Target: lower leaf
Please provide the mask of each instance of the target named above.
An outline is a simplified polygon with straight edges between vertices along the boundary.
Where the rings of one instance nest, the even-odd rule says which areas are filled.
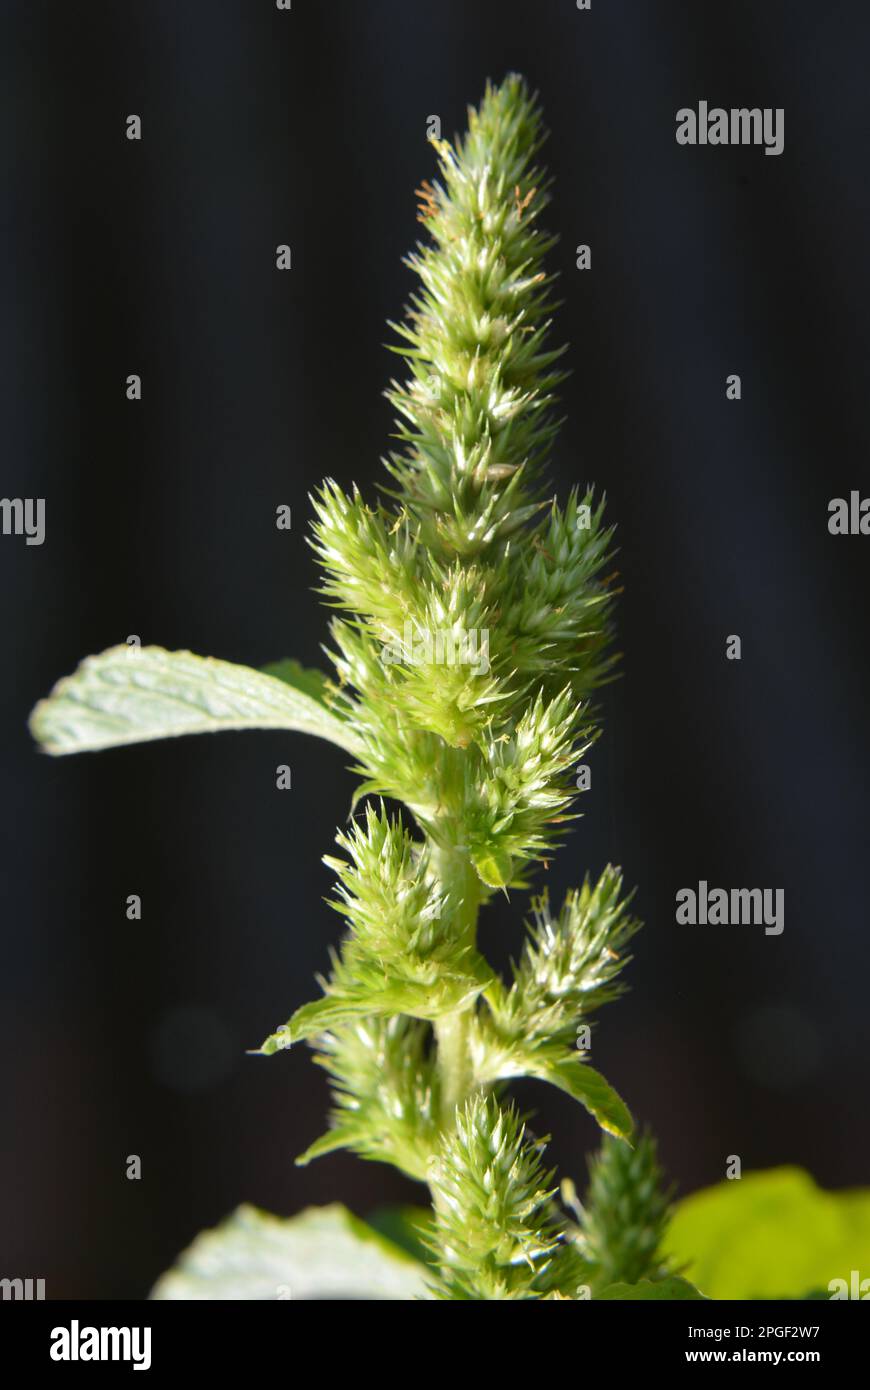
[[[635,1284],[618,1283],[610,1285],[594,1296],[599,1301],[627,1301],[632,1300],[655,1301],[677,1301],[684,1300],[707,1301],[706,1297],[686,1280],[678,1277],[671,1277],[658,1281],[642,1280]]]
[[[328,1299],[413,1300],[427,1297],[426,1267],[337,1204],[321,1208],[309,1208],[290,1220],[277,1218],[250,1206],[242,1206],[218,1227],[200,1235],[180,1257],[176,1265],[158,1281],[150,1296],[157,1300],[299,1300]]]
[[[526,1045],[520,1040],[507,1044],[496,1043],[485,1053],[479,1079],[485,1082],[532,1077],[545,1081],[564,1091],[582,1104],[596,1120],[603,1130],[626,1142],[630,1142],[634,1127],[630,1111],[620,1097],[601,1074],[583,1062],[568,1048],[560,1044]]]

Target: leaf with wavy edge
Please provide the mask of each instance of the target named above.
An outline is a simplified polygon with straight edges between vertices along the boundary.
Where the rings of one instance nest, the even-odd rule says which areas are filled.
[[[356,755],[360,747],[356,732],[313,693],[315,674],[282,662],[280,677],[186,651],[169,652],[159,647],[118,646],[84,660],[74,674],[59,681],[48,698],[39,702],[31,715],[30,729],[38,743],[53,756],[88,751],[188,734],[250,728],[295,730],[320,736]]]
[[[150,1295],[155,1300],[217,1300],[249,1301],[330,1299],[413,1300],[426,1297],[426,1267],[338,1204],[320,1208],[309,1208],[290,1219],[281,1219],[245,1204],[217,1227],[199,1235],[170,1271],[161,1277]]]

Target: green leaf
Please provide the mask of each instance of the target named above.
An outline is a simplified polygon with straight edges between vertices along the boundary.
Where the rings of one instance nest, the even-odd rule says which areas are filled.
[[[329,992],[319,999],[301,1006],[286,1024],[280,1027],[266,1039],[258,1051],[264,1055],[271,1055],[300,1041],[313,1038],[343,1024],[369,1016],[407,1015],[414,1018],[431,1020],[466,1007],[491,983],[492,974],[482,965],[479,971],[462,975],[445,970],[430,984],[406,980],[386,980],[379,989],[368,982],[349,983],[340,987],[328,986]]]
[[[482,852],[474,856],[474,865],[482,881],[487,887],[495,889],[504,889],[510,883],[513,871],[513,862],[510,855],[496,850],[488,853]]]
[[[591,1113],[603,1130],[626,1142],[630,1141],[634,1126],[630,1112],[617,1093],[599,1072],[579,1060],[574,1052],[560,1045],[525,1045],[519,1040],[506,1045],[497,1044],[489,1056],[484,1055],[479,1080],[490,1082],[530,1076],[553,1084],[577,1100]]]
[[[594,1296],[597,1301],[621,1301],[638,1300],[649,1301],[706,1300],[703,1294],[689,1282],[679,1277],[671,1277],[658,1281],[643,1280],[634,1284],[619,1283],[611,1284]]]
[[[32,734],[47,752],[57,755],[94,750],[187,734],[246,728],[285,729],[310,733],[327,739],[350,752],[359,752],[355,732],[312,693],[315,678],[308,672],[291,680],[290,663],[283,663],[281,678],[220,660],[196,656],[187,651],[169,652],[161,648],[118,646],[84,660],[74,674],[59,681],[48,698],[38,703],[29,721]]]
[[[307,668],[293,658],[285,658],[275,662],[269,663],[259,668],[262,673],[273,677],[297,690],[308,694],[320,704],[325,704],[331,683],[325,673],[313,668]]]
[[[327,1156],[343,1148],[352,1149],[356,1136],[356,1130],[349,1124],[344,1125],[336,1124],[314,1142],[294,1160],[297,1167],[305,1167],[318,1158]],[[269,1039],[262,1050],[265,1054]]]
[[[578,1101],[590,1112],[605,1131],[625,1141],[629,1141],[634,1127],[632,1116],[622,1099],[599,1072],[568,1054],[560,1059],[550,1059],[545,1052],[527,1073],[557,1086]]]
[[[158,1300],[243,1300],[330,1299],[411,1300],[427,1297],[424,1266],[337,1204],[321,1208],[310,1208],[285,1221],[245,1204],[218,1227],[201,1234],[154,1287],[151,1297]]]
[[[421,1262],[428,1263],[432,1257],[425,1241],[431,1241],[432,1213],[428,1208],[406,1205],[402,1206],[387,1206],[379,1208],[369,1215],[368,1222],[371,1228]]]
[[[870,1189],[828,1193],[817,1187],[810,1176],[798,1168],[784,1167],[744,1176],[695,1193],[676,1205],[664,1249],[705,1293],[716,1299],[762,1299],[799,1298],[813,1291],[828,1290],[833,1279],[844,1279],[849,1286],[852,1270],[859,1271],[859,1278],[870,1278]]]

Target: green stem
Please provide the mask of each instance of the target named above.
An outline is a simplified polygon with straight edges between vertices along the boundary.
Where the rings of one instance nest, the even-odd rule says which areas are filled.
[[[463,1103],[474,1086],[474,1074],[469,1047],[469,1038],[473,1006],[438,1018],[434,1024],[438,1051],[438,1064],[440,1080],[442,1126],[452,1128],[457,1107]]]
[[[471,1028],[476,1005],[472,1004],[436,1019],[434,1027],[437,1042],[441,1100],[441,1123],[444,1128],[452,1128],[457,1107],[461,1105],[475,1087],[475,1076],[470,1047]],[[463,844],[451,843],[450,847],[432,846],[432,867],[448,900],[448,928],[471,948],[475,948],[479,895],[479,881]]]

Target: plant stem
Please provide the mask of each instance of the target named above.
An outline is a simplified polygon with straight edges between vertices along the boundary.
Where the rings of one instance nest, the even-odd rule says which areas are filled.
[[[457,1108],[467,1097],[474,1085],[474,1074],[469,1047],[469,1037],[473,1006],[444,1016],[436,1020],[434,1024],[438,1050],[438,1063],[441,1087],[441,1105],[442,1125],[446,1128],[453,1125]]]
[[[470,1037],[475,1005],[471,1004],[435,1020],[434,1027],[438,1052],[438,1065],[441,1088],[441,1120],[443,1128],[453,1128],[456,1111],[474,1088],[475,1077],[470,1048]],[[449,846],[432,846],[432,866],[448,903],[450,932],[473,949],[476,945],[476,931],[479,901],[479,881],[463,844],[450,842]]]

